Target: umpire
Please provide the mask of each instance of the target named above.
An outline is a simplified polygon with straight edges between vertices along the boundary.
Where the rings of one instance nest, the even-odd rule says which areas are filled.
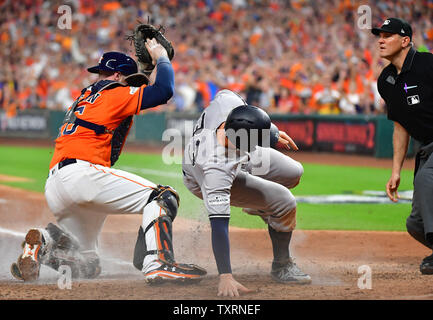
[[[386,105],[388,119],[394,121],[393,144],[393,160],[391,176],[386,186],[387,195],[392,201],[397,202],[399,197],[397,190],[399,186],[401,169],[407,153],[410,137],[420,142],[422,146],[416,155],[414,175],[414,191],[412,203],[412,211],[406,222],[407,231],[414,238],[428,248],[433,249],[433,158],[432,154],[433,150],[433,54],[416,51],[413,47],[412,38],[412,29],[408,22],[398,18],[390,18],[385,20],[381,27],[372,29],[372,33],[378,37],[379,55],[391,63],[383,69],[378,79],[378,90]],[[424,258],[420,266],[421,274],[433,274],[433,254]]]

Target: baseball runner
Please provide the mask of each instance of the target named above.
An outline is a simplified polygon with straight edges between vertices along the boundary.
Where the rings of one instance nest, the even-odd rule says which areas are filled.
[[[131,57],[119,52],[105,52],[97,65],[86,70],[99,74],[98,80],[90,86],[83,89],[80,96],[70,108],[60,129],[45,186],[45,196],[49,207],[57,220],[58,226],[51,223],[45,228],[36,228],[28,231],[23,244],[23,253],[11,267],[12,276],[25,281],[38,279],[41,263],[57,270],[63,265],[71,266],[73,278],[96,278],[101,271],[98,249],[98,237],[108,214],[142,214],[142,220],[134,250],[133,265],[143,272],[145,280],[152,283],[163,281],[198,281],[205,275],[206,271],[194,265],[175,263],[172,241],[172,224],[176,216],[180,198],[173,188],[156,184],[139,176],[124,171],[111,168],[120,155],[133,120],[133,116],[141,110],[164,104],[172,97],[174,86],[174,72],[166,49],[154,38],[144,42],[154,67],[150,78],[155,78],[154,82],[137,86],[140,81],[145,83],[148,78],[138,71],[137,64]]]
[[[209,216],[212,233],[212,247],[219,275],[218,296],[239,296],[239,292],[249,292],[249,290],[233,278],[231,269],[229,237],[228,233],[230,213],[230,206],[242,207],[244,212],[261,216],[267,224],[273,248],[273,259],[271,275],[274,280],[285,283],[306,284],[311,282],[310,276],[302,272],[295,263],[289,252],[289,245],[296,222],[296,201],[290,190],[298,184],[303,173],[303,168],[301,164],[273,148],[266,148],[266,131],[271,134],[267,146],[275,146],[278,141],[287,147],[299,150],[293,140],[283,131],[278,131],[264,111],[256,107],[248,105],[239,95],[229,90],[220,90],[198,120],[192,137],[185,149],[183,160],[183,178],[185,186],[195,195],[203,200]],[[258,131],[256,143],[253,143],[252,134],[254,130]],[[242,138],[242,132],[248,133]]]

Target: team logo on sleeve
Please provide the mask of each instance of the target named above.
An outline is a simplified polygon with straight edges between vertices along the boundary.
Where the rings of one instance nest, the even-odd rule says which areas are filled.
[[[132,87],[131,85],[130,90],[130,94],[132,95],[139,90],[139,87]]]
[[[225,205],[230,204],[230,199],[228,195],[216,195],[211,198],[208,199],[208,202],[209,206],[214,206]]]

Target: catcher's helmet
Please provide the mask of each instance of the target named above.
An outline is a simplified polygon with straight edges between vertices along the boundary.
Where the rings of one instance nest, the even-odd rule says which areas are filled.
[[[112,51],[111,52],[107,52],[102,55],[97,66],[90,67],[87,70],[92,73],[99,73],[100,70],[107,71],[115,72],[116,71],[121,73],[126,76],[133,74],[138,72],[137,64],[134,59],[124,53]]]
[[[269,147],[269,137],[271,125],[271,120],[267,113],[263,110],[255,106],[249,105],[244,105],[234,108],[227,117],[224,128],[229,141],[239,149],[249,151],[257,146],[262,146],[265,144]]]

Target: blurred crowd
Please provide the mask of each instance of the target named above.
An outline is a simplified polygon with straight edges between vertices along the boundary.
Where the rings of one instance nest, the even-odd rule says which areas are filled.
[[[174,44],[175,56],[172,62],[175,70],[176,88],[174,96],[167,105],[158,107],[156,111],[201,112],[219,89],[227,88],[238,92],[251,104],[257,105],[272,113],[291,114],[380,114],[385,110],[376,88],[376,80],[386,61],[377,56],[377,41],[368,28],[370,9],[372,26],[381,25],[385,18],[394,16],[404,18],[410,22],[414,31],[413,40],[416,50],[433,51],[433,0],[367,1],[341,0],[153,0],[139,1],[129,0],[107,1],[86,0],[58,1],[28,0],[0,0],[0,58],[2,66],[0,73],[0,109],[13,116],[18,110],[32,108],[67,109],[79,95],[81,89],[95,81],[95,75],[88,73],[85,68],[96,64],[104,51],[122,51],[135,57],[133,45],[125,39],[139,21],[165,26],[165,36]]]

